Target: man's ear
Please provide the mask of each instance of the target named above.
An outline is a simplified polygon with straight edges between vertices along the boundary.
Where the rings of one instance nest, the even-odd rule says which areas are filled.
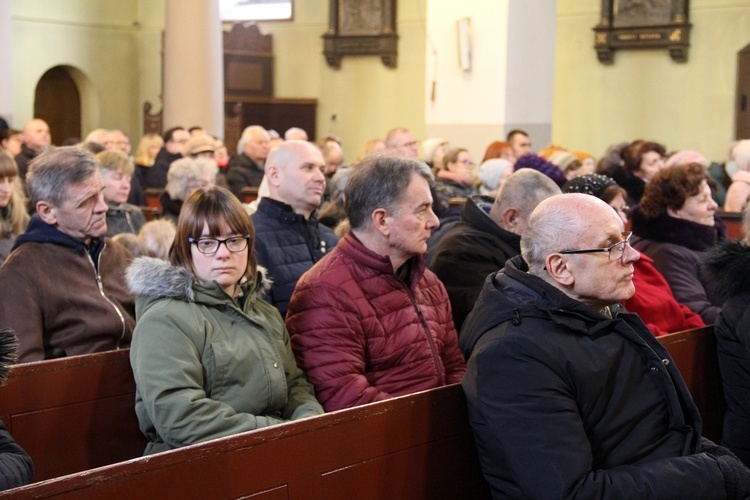
[[[516,225],[518,224],[520,215],[519,211],[515,207],[510,207],[503,210],[502,215],[503,229],[512,232]]]
[[[382,208],[378,208],[372,212],[371,216],[371,220],[373,227],[375,227],[382,236],[387,237],[390,235],[390,229],[387,218],[388,218],[388,213],[386,209]]]
[[[274,164],[266,165],[264,169],[265,174],[268,179],[269,184],[274,186],[278,188],[281,182],[280,177],[280,168]]]
[[[549,275],[558,283],[566,287],[573,286],[575,282],[574,276],[568,266],[568,259],[561,254],[555,253],[548,256],[546,260],[546,268]]]
[[[42,221],[43,221],[49,225],[54,226],[57,224],[57,209],[46,201],[38,201],[36,205],[36,211]]]

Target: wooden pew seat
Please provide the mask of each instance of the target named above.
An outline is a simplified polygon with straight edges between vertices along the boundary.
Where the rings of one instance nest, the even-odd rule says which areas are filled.
[[[235,498],[329,500],[355,498],[359,500],[395,498],[414,499],[462,499],[485,498],[487,490],[481,476],[461,385],[453,385],[246,433],[14,489],[0,495],[18,498],[44,498],[55,496],[78,498],[144,498],[158,496],[177,498]]]

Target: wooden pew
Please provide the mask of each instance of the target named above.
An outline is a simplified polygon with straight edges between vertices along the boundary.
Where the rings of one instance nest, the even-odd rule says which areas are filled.
[[[141,498],[159,495],[175,498],[199,498],[318,499],[376,499],[395,498],[424,499],[487,498],[487,489],[482,479],[460,384],[445,387],[221,439],[14,489],[0,495],[16,498]]]
[[[147,188],[143,191],[146,198],[146,202],[147,206],[157,209],[161,212],[163,208],[161,204],[160,197],[164,190],[159,188]]]
[[[243,187],[241,191],[241,202],[246,204],[250,203],[258,198],[258,187]]]
[[[15,439],[31,456],[35,467],[34,482],[114,463],[141,456],[147,442],[139,430],[134,410],[135,387],[127,349],[67,358],[16,365],[10,369],[7,383],[0,388],[0,416]]]
[[[717,356],[717,346],[712,325],[700,328],[694,329],[662,336],[657,339],[666,347],[683,377],[703,420],[703,435],[716,443],[720,443],[724,410],[724,402]]]
[[[744,237],[744,234],[742,226],[742,213],[732,212],[717,211],[715,215],[725,223],[727,227],[727,239],[731,240],[736,239],[740,239]]]

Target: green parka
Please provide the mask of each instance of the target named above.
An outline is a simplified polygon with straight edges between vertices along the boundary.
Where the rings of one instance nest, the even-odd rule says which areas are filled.
[[[135,407],[141,430],[149,440],[145,455],[324,413],[315,397],[313,389],[296,363],[289,344],[289,336],[277,309],[260,299],[261,274],[253,281],[242,284],[243,296],[234,301],[216,282],[198,284],[187,271],[160,260],[144,257],[134,261],[127,273],[128,284],[136,299],[136,325],[131,346],[130,359],[137,387]]]

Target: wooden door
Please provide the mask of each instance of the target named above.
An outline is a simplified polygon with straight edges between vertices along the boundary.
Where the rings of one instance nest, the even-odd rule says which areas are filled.
[[[81,139],[81,105],[79,91],[75,82],[65,68],[60,65],[47,71],[42,77],[36,87],[34,107],[34,116],[45,120],[49,124],[53,145],[63,145],[66,140],[70,138]]]
[[[735,139],[750,139],[750,45],[746,45],[738,54],[737,82],[736,113]]]

